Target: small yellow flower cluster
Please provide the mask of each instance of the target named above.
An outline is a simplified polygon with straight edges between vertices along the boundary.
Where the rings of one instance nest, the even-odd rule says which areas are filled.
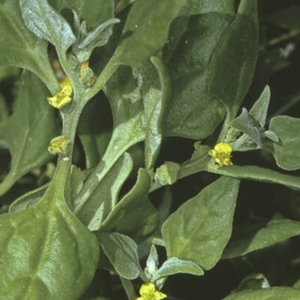
[[[72,98],[72,96],[71,98],[73,92],[72,87],[71,85],[67,85],[63,87],[62,90],[52,97],[48,97],[47,99],[50,105],[51,105],[56,108],[60,109],[61,108],[67,104],[71,102]]]
[[[212,149],[209,151],[209,155],[210,155],[214,158],[215,162],[222,166],[224,165],[225,166],[233,165],[232,161],[231,163],[231,159],[232,147],[227,143],[219,143],[215,145],[214,149]]]
[[[155,285],[152,283],[143,283],[141,287],[139,292],[141,296],[142,297],[139,297],[135,300],[159,300],[164,299],[168,296],[159,291],[157,289],[156,291]]]
[[[67,147],[69,143],[69,139],[63,136],[58,136],[51,140],[50,145],[48,148],[48,150],[51,154],[55,155],[56,154],[65,154],[67,149]]]

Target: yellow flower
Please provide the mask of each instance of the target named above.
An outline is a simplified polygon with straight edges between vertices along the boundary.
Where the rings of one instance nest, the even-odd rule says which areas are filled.
[[[48,150],[51,154],[55,155],[56,154],[65,154],[67,149],[67,147],[69,143],[69,139],[63,136],[58,136],[51,140],[50,144],[48,148]]]
[[[142,297],[139,297],[135,300],[159,300],[163,299],[167,297],[168,296],[159,291],[157,291],[153,283],[143,283],[141,287],[139,292],[141,296]]]
[[[209,151],[209,155],[210,155],[215,159],[216,163],[217,163],[222,166],[225,165],[225,166],[232,165],[231,158],[232,148],[229,144],[225,143],[218,143],[214,148]]]
[[[51,105],[56,108],[60,109],[61,108],[67,104],[71,102],[72,98],[71,98],[73,90],[71,85],[65,85],[62,89],[62,90],[52,97],[48,97],[47,99],[50,105]]]

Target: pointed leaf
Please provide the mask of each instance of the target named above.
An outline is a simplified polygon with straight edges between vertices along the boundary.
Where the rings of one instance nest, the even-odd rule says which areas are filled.
[[[300,130],[299,132],[300,124],[300,119],[286,116],[278,116],[271,119],[270,124],[270,130],[274,132],[279,138],[279,143],[274,143],[274,155],[278,166],[286,170],[295,170],[300,169],[300,151],[299,153],[300,145]]]
[[[202,190],[198,195],[184,203],[180,208],[167,219],[162,228],[162,233],[166,246],[168,258],[176,257],[182,260],[192,261],[202,268],[207,270],[212,268],[218,261],[231,235],[232,227],[232,222],[239,183],[239,180],[233,179],[226,177],[222,177]]]
[[[18,0],[2,0],[0,3],[0,28],[1,32],[0,39],[0,65],[7,65],[19,67],[27,69],[33,72],[40,77],[41,80],[45,83],[53,95],[59,90],[59,85],[53,71],[48,59],[47,48],[47,43],[43,40],[38,39],[31,31],[27,29],[22,18]]]
[[[107,233],[99,231],[95,233],[105,253],[119,275],[127,279],[132,280],[138,277],[140,273],[141,269],[137,252],[137,245],[132,239],[125,235],[118,233]]]
[[[55,111],[48,103],[46,98],[49,94],[45,85],[32,73],[27,71],[22,74],[20,88],[14,111],[7,122],[5,132],[5,136],[12,158],[10,172],[0,186],[0,195],[6,191],[22,176],[31,170],[44,164],[52,158],[50,154],[47,150],[51,139],[55,137],[58,133],[55,117]]]
[[[67,21],[56,11],[48,4],[47,0],[20,0],[20,6],[23,20],[28,28],[39,38],[47,41],[53,44],[57,49],[61,49],[62,52],[66,52],[66,51],[76,40],[71,28]]]
[[[259,98],[254,104],[252,108],[250,109],[249,114],[259,123],[261,127],[264,127],[266,121],[267,113],[270,101],[271,93],[270,95],[270,90],[269,86],[266,86]]]
[[[245,255],[250,252],[267,247],[276,243],[287,239],[294,236],[300,235],[300,222],[289,220],[273,220],[266,224],[266,226],[254,232],[247,233],[243,233],[240,237],[236,237],[232,242],[230,241],[223,253],[222,258],[226,259],[235,257]]]

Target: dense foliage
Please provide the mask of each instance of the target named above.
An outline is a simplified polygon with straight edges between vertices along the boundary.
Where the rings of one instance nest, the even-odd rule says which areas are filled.
[[[133,300],[186,299],[229,300],[300,299],[300,176],[299,60],[300,4],[296,1],[246,0],[85,0],[0,0],[0,219],[0,299],[7,300],[91,300],[126,299]]]

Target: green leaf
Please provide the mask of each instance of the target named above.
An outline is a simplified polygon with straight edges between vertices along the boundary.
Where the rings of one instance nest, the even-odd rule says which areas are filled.
[[[147,63],[148,59],[162,49],[167,39],[170,24],[178,12],[185,2],[182,0],[164,1],[156,0],[152,1],[142,0],[136,0],[133,4],[130,11],[125,25],[123,31],[123,37],[118,47],[121,54],[119,58],[119,62],[135,67],[140,67]]]
[[[10,213],[21,211],[33,206],[41,201],[49,185],[48,184],[27,193],[18,198],[10,205],[9,210]]]
[[[258,122],[257,124],[256,121],[248,112],[245,108],[242,108],[242,111],[240,115],[230,123],[230,127],[232,127],[244,133],[260,148],[262,147],[262,133],[263,131]],[[242,137],[234,143],[232,144],[234,145],[233,149],[238,151],[242,149],[235,144],[239,144],[239,140],[242,139]],[[246,142],[249,143],[249,141]],[[244,140],[244,135],[243,137]]]
[[[257,5],[256,1],[241,0],[237,14],[235,19],[219,44],[213,55],[212,60],[209,79],[209,89],[210,93],[218,98],[224,103],[231,118],[233,118],[238,110],[252,82],[253,75],[255,70],[258,48],[258,26]]]
[[[143,169],[139,169],[138,178],[136,183],[129,193],[126,194],[119,202],[108,216],[101,226],[100,230],[108,232],[114,231],[126,234],[136,240],[142,240],[155,231],[159,223],[158,213],[149,200],[147,196],[151,183],[151,179],[147,171]]]
[[[279,138],[279,143],[274,143],[274,156],[276,160],[277,165],[283,169],[288,170],[295,170],[300,169],[300,154],[299,150],[300,146],[300,130],[299,132],[300,124],[300,119],[286,116],[278,116],[271,119],[270,124],[270,130],[274,132]]]
[[[8,147],[7,143],[5,140],[5,133],[4,135],[5,130],[4,129],[6,125],[7,120],[9,116],[9,109],[4,97],[2,96],[4,95],[0,94],[0,150],[1,148],[5,149]]]
[[[170,72],[172,91],[171,99],[168,103],[166,110],[166,118],[165,122],[164,135],[171,136],[179,136],[194,139],[202,139],[211,134],[222,120],[225,113],[225,109],[221,102],[208,92],[207,87],[207,83],[212,56],[220,41],[232,21],[232,16],[214,12],[206,14],[176,18],[173,22],[170,31],[168,42],[164,49],[164,57],[167,61],[167,65]]]
[[[39,38],[47,41],[53,44],[59,51],[64,52],[76,41],[74,34],[70,26],[66,20],[56,11],[50,6],[46,0],[20,0],[20,6],[23,20],[28,28],[30,30]]]
[[[183,204],[180,208],[167,219],[162,228],[162,233],[166,246],[168,258],[175,257],[184,260],[194,262],[202,268],[207,270],[212,268],[218,262],[227,243],[231,235],[232,227],[232,222],[239,183],[239,180],[232,179],[227,177],[222,177],[205,188],[197,195]]]
[[[200,0],[202,1],[196,0],[186,0],[187,4],[184,6],[180,12],[180,15],[187,15],[204,13],[213,12],[211,11],[217,12],[221,12],[225,14],[233,14],[235,10],[234,5],[234,1],[232,0],[225,0],[221,1],[215,0],[206,1]]]
[[[155,181],[161,185],[169,185],[173,184],[177,181],[178,173],[180,169],[181,168],[179,164],[173,162],[167,161],[167,162],[158,168],[157,169],[154,177]]]
[[[170,79],[166,67],[161,59],[155,56],[149,58],[154,67],[151,67],[140,70],[143,79],[142,88],[143,100],[147,125],[146,125],[145,148],[145,165],[147,169],[151,169],[154,167],[160,148],[162,140],[163,126],[163,120],[166,104],[169,99],[171,90],[170,83]]]
[[[0,65],[7,65],[19,67],[27,69],[33,72],[40,77],[41,80],[45,83],[52,94],[55,94],[59,89],[59,85],[53,71],[48,59],[47,48],[47,43],[44,41],[39,39],[30,31],[26,27],[22,18],[18,0],[0,0],[0,28],[1,32],[0,39]]]
[[[261,127],[264,127],[266,120],[271,95],[269,86],[266,86],[263,91],[259,98],[254,104],[250,110],[249,112],[252,117],[253,117],[255,121],[259,123]]]
[[[100,160],[103,156],[108,145],[111,137],[112,124],[111,119],[111,113],[110,108],[106,100],[103,95],[97,96],[90,100],[84,108],[79,120],[77,131],[85,153],[86,168],[89,169],[96,167]]]
[[[107,233],[99,231],[95,233],[98,239],[100,244],[111,263],[120,276],[127,279],[132,280],[138,277],[141,271],[141,269],[137,252],[137,245],[132,239],[125,235],[118,233]]]
[[[27,300],[78,299],[88,286],[92,279],[97,266],[97,262],[99,258],[99,246],[95,235],[88,231],[76,217],[71,213],[64,200],[63,189],[64,181],[61,181],[61,177],[57,176],[40,202],[29,208],[19,212],[0,215],[0,241],[1,245],[0,254],[0,272],[1,276],[0,287],[1,299],[22,299]]]
[[[245,255],[250,252],[267,247],[276,243],[287,239],[294,236],[300,235],[300,222],[289,220],[274,220],[267,223],[266,226],[252,232],[244,233],[239,237],[234,238],[233,240],[229,242],[223,253],[222,258],[226,259],[235,257]]]
[[[276,11],[267,16],[266,20],[276,24],[284,28],[287,28],[293,30],[300,30],[300,8],[299,3],[292,5],[290,5],[286,7]]]
[[[8,119],[5,130],[5,136],[12,158],[10,172],[0,186],[0,196],[4,193],[21,177],[33,169],[41,166],[51,159],[51,155],[47,150],[51,139],[55,137],[58,133],[55,117],[55,111],[48,103],[46,97],[49,95],[46,86],[31,72],[25,71],[21,77],[20,88],[13,113]]]
[[[300,297],[300,291],[299,289],[295,289],[288,287],[271,287],[273,288],[269,288],[258,290],[253,290],[255,291],[248,290],[235,293],[231,294],[222,300],[281,300],[285,299],[292,300],[298,300]]]
[[[185,273],[199,276],[204,274],[204,272],[201,267],[200,267],[195,263],[191,261],[187,261],[179,259],[176,257],[172,257],[168,259],[167,259],[155,274],[154,277],[155,278],[167,277],[168,276],[180,273]]]
[[[105,175],[119,158],[132,146],[145,139],[145,124],[143,103],[140,90],[138,86],[137,79],[133,77],[131,68],[124,66],[120,66],[105,86],[104,92],[108,98],[112,112],[114,125],[113,132],[111,139],[104,155],[99,163],[88,178],[83,188],[78,197],[82,203],[86,201],[97,187],[99,183]]]
[[[281,184],[292,189],[300,191],[300,182],[298,177],[290,175],[280,173],[273,170],[256,166],[239,166],[235,165],[215,168],[215,165],[208,165],[207,171],[213,173],[240,179],[254,180],[259,181],[270,183]]]
[[[50,0],[49,2],[59,11],[64,10],[62,9],[67,8],[75,10],[80,17],[87,22],[88,29],[92,28],[96,28],[98,25],[103,23],[109,19],[113,17],[114,11],[114,0],[83,0],[85,1],[79,0]]]
[[[133,162],[129,154],[125,153],[114,165],[107,173],[97,186],[91,193],[87,201],[83,203],[80,202],[80,197],[77,197],[78,201],[74,203],[75,207],[75,212],[77,216],[91,231],[98,230],[103,222],[117,204],[118,196],[120,190],[123,184],[132,170]],[[84,186],[87,185],[85,181]]]

